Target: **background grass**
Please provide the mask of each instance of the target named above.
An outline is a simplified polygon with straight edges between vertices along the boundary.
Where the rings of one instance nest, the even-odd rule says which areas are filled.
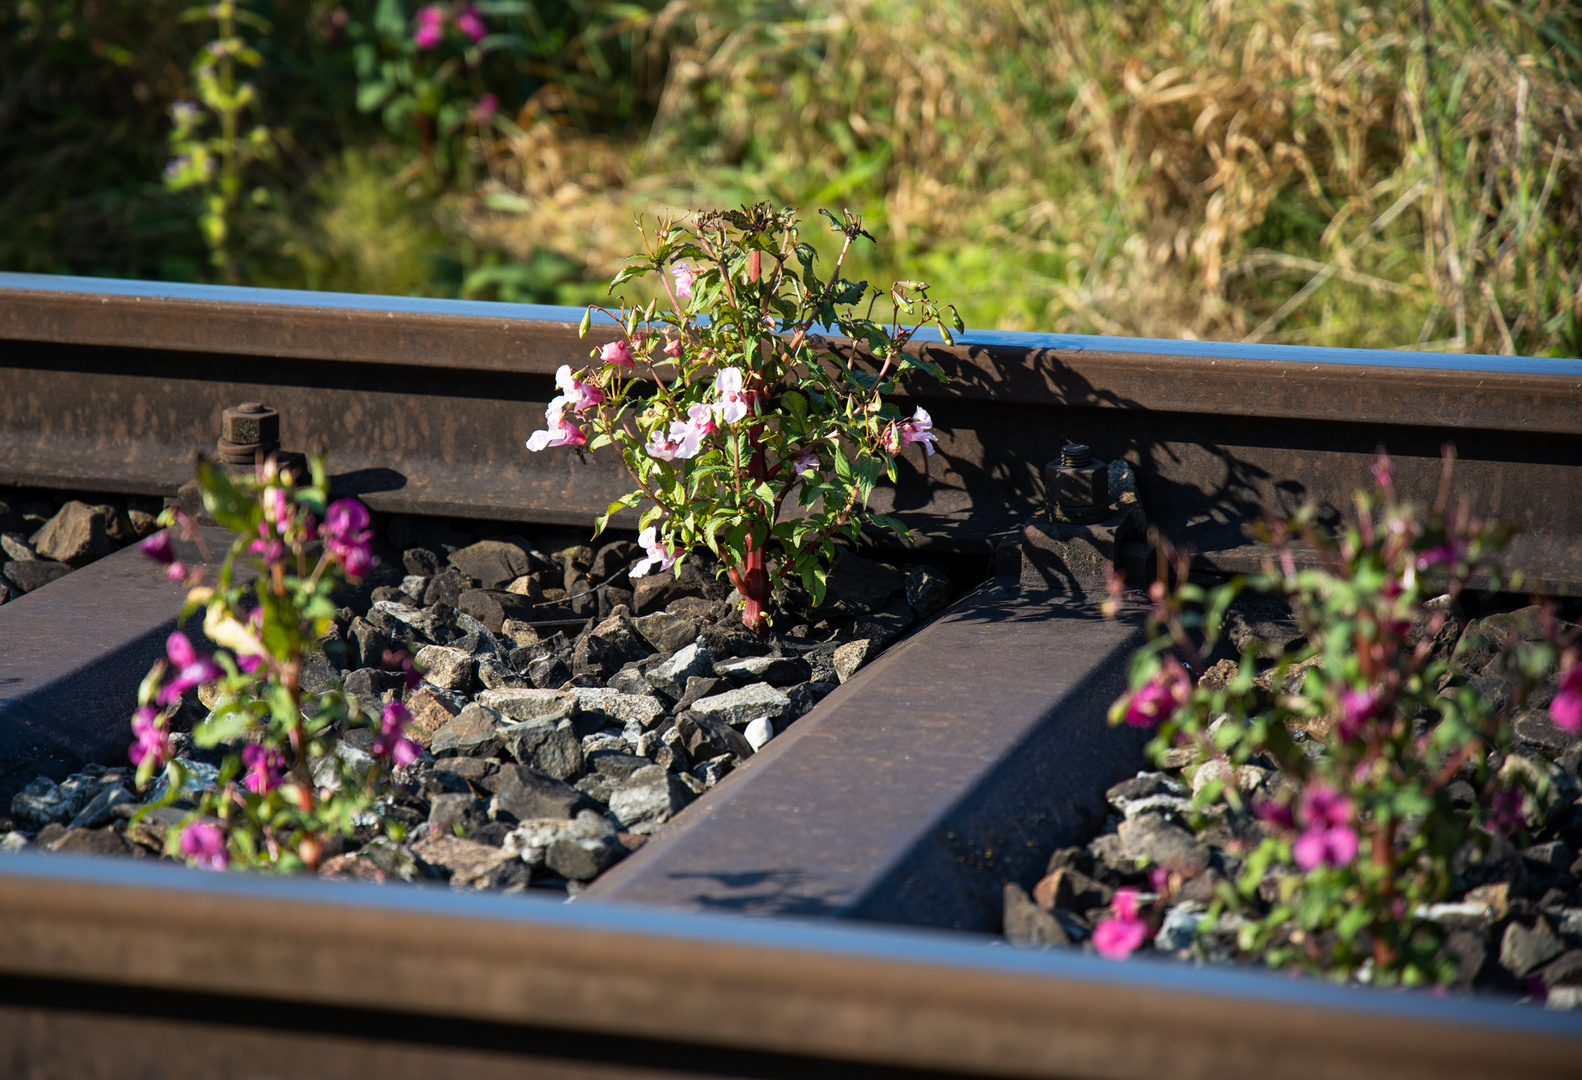
[[[637,238],[632,219],[759,199],[805,208],[849,206],[864,213],[882,246],[859,255],[858,276],[924,278],[975,327],[1544,355],[1582,355],[1582,0],[1414,0],[1363,6],[1341,0],[1051,0],[739,0],[557,4],[558,44],[504,100],[505,120],[440,163],[357,111],[347,27],[372,4],[257,0],[272,25],[261,84],[265,121],[282,134],[282,157],[258,180],[271,195],[241,223],[243,278],[256,284],[575,303],[597,298]],[[204,38],[164,0],[8,4],[0,18],[0,268],[193,279],[208,273],[191,203],[160,188],[168,103],[186,92],[187,63]]]

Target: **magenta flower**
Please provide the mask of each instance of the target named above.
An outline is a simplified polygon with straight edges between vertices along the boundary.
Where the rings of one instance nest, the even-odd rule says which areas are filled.
[[[173,756],[168,732],[157,710],[151,706],[142,706],[135,711],[131,726],[137,740],[128,748],[128,759],[137,766],[151,757],[155,766],[161,765]]]
[[[239,669],[246,673],[251,674],[264,664],[264,657],[257,655],[237,654],[236,661]]]
[[[695,271],[687,263],[677,263],[672,269],[676,284],[676,294],[679,299],[693,299],[693,285],[696,279]]]
[[[683,346],[681,340],[675,337],[667,338],[666,344],[663,349],[664,354],[673,359],[678,359],[682,356]]]
[[[1293,855],[1298,866],[1308,872],[1321,865],[1343,867],[1350,864],[1356,856],[1359,846],[1359,836],[1349,825],[1353,808],[1350,800],[1327,788],[1315,787],[1304,794],[1298,815],[1304,830],[1293,845]]]
[[[422,676],[417,670],[411,657],[405,649],[385,650],[382,656],[382,663],[385,668],[393,671],[397,670],[401,671],[403,686],[409,691],[415,689],[421,684]]]
[[[1128,704],[1124,717],[1126,724],[1141,727],[1154,727],[1174,713],[1189,697],[1191,686],[1190,678],[1178,662],[1168,658],[1153,679],[1133,695]]]
[[[927,455],[932,455],[937,438],[932,431],[931,415],[924,409],[918,406],[912,418],[901,423],[899,427],[900,444],[902,448],[913,443],[923,443]]]
[[[657,538],[656,526],[649,526],[639,534],[639,544],[646,550],[646,557],[633,566],[629,572],[629,577],[634,578],[645,576],[657,564],[660,571],[670,569],[675,564],[676,550],[661,543]]]
[[[565,414],[571,403],[567,397],[561,396],[551,401],[546,411],[547,429],[533,433],[525,445],[530,451],[537,452],[550,447],[569,445],[580,446],[586,444],[586,434],[574,421],[567,418]]]
[[[404,766],[421,758],[421,748],[413,741],[405,737],[406,726],[411,722],[410,713],[400,701],[390,701],[384,708],[380,730],[370,749],[375,757],[390,757],[397,766]]]
[[[1582,663],[1573,662],[1560,677],[1559,689],[1549,708],[1552,721],[1556,727],[1570,733],[1575,733],[1582,729]]]
[[[229,862],[223,833],[216,825],[203,822],[194,822],[183,831],[179,843],[181,853],[199,868],[217,871],[224,870]]]
[[[412,39],[419,50],[428,50],[437,46],[443,40],[443,13],[438,5],[429,5],[419,11],[417,17],[418,27]]]
[[[569,404],[573,411],[579,414],[603,401],[605,396],[600,389],[592,384],[580,381],[574,378],[568,365],[562,365],[557,371],[556,376],[557,386],[563,391],[562,398]]]
[[[1337,731],[1342,740],[1348,741],[1359,736],[1367,722],[1378,716],[1381,706],[1382,693],[1379,688],[1373,687],[1366,690],[1347,689],[1341,694],[1342,714],[1337,724]]]
[[[612,364],[631,370],[635,363],[633,355],[626,341],[618,340],[604,345],[600,351],[600,360],[605,363]]]
[[[176,671],[176,677],[159,691],[157,701],[162,706],[167,706],[179,700],[187,689],[223,676],[223,671],[211,658],[198,656],[188,638],[177,630],[167,640],[167,656],[170,664]]]
[[[1469,546],[1464,539],[1453,537],[1444,544],[1420,553],[1417,560],[1417,569],[1424,570],[1436,565],[1455,565],[1465,557]]]
[[[278,562],[284,558],[285,552],[285,544],[274,535],[267,521],[259,524],[260,537],[249,544],[249,549],[252,553],[260,555],[265,562],[272,563]]]
[[[725,423],[735,423],[745,418],[749,410],[748,397],[743,388],[742,370],[733,367],[723,369],[717,374],[714,387],[720,399],[713,409]]]
[[[1516,789],[1503,788],[1494,792],[1489,800],[1487,817],[1489,824],[1499,831],[1507,833],[1527,826],[1527,817],[1524,811],[1522,794]]]
[[[463,8],[460,14],[454,20],[455,26],[475,44],[487,36],[487,30],[474,5],[468,2]]]
[[[340,562],[347,576],[359,579],[374,563],[371,548],[372,533],[368,530],[371,521],[368,509],[358,500],[349,498],[336,501],[329,506],[319,533],[331,555]]]
[[[1293,810],[1289,803],[1271,799],[1258,802],[1254,808],[1255,815],[1261,820],[1282,829],[1294,829],[1296,824]]]
[[[1124,959],[1141,946],[1148,936],[1148,925],[1137,913],[1138,891],[1132,888],[1123,888],[1116,891],[1112,907],[1112,916],[1100,921],[1093,931],[1093,943],[1100,955],[1109,959]]]
[[[138,548],[141,553],[161,564],[168,566],[175,562],[176,558],[168,530],[162,529],[139,542]]]
[[[167,578],[173,582],[180,582],[184,580],[187,572],[187,568],[185,564],[179,560],[171,562],[167,569],[166,574]]]
[[[261,500],[264,511],[265,521],[274,524],[277,532],[283,534],[288,530],[294,515],[291,499],[283,487],[269,487],[263,492]]]
[[[241,758],[247,770],[244,786],[252,793],[262,795],[278,787],[282,779],[281,770],[283,766],[283,760],[277,751],[254,744],[248,744],[242,749]]]

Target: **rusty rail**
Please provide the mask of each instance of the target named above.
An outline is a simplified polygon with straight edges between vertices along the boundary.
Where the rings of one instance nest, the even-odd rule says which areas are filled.
[[[904,389],[934,414],[942,452],[922,464],[903,460],[897,485],[878,493],[874,505],[907,519],[924,545],[986,553],[1038,504],[1040,469],[1067,439],[1084,442],[1102,459],[1125,458],[1134,465],[1144,508],[1175,542],[1193,545],[1208,566],[1234,570],[1256,564],[1262,553],[1246,544],[1244,524],[1265,510],[1311,500],[1333,521],[1344,515],[1378,445],[1391,450],[1404,489],[1432,499],[1438,483],[1440,446],[1453,441],[1458,449],[1457,483],[1475,513],[1514,519],[1523,527],[1510,560],[1537,590],[1582,588],[1582,361],[1490,357],[972,331],[955,346],[922,344],[951,376],[947,386],[921,381]],[[577,309],[0,274],[0,482],[170,495],[189,475],[193,449],[214,444],[223,408],[258,399],[280,408],[285,447],[328,446],[342,488],[387,511],[565,523],[586,523],[627,487],[608,455],[528,454],[521,446],[539,424],[556,366],[584,361],[588,343],[576,340]]]

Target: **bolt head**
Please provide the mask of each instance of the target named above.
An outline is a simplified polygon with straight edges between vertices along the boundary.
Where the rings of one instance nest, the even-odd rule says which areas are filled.
[[[277,411],[255,403],[245,403],[237,407],[224,410],[222,414],[221,442],[239,446],[277,448],[279,443],[280,417]]]

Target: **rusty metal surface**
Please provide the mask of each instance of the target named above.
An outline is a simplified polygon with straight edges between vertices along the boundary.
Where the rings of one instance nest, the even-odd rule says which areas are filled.
[[[164,569],[132,547],[122,549],[0,607],[0,805],[8,807],[14,792],[41,773],[59,781],[88,762],[123,763],[130,738],[130,720],[138,686],[156,659],[162,657],[187,591],[165,577]],[[222,530],[201,530],[216,558],[223,557],[231,536]],[[196,545],[177,540],[177,555],[193,564],[203,561]],[[193,626],[190,632],[200,650],[208,644]],[[249,575],[238,566],[238,581]]]
[[[946,387],[925,380],[905,389],[934,415],[940,452],[929,459],[901,458],[897,486],[877,492],[873,505],[908,521],[922,544],[986,554],[1042,501],[1041,469],[1067,440],[1087,443],[1098,458],[1131,461],[1149,518],[1174,540],[1213,555],[1244,546],[1243,525],[1265,509],[1312,499],[1331,520],[1345,514],[1380,444],[1397,458],[1402,486],[1422,499],[1433,497],[1443,442],[1458,447],[1457,487],[1475,513],[1512,517],[1524,528],[1511,558],[1534,589],[1582,589],[1582,362],[970,331],[957,346],[925,345],[951,376]],[[583,362],[590,343],[575,340],[576,309],[0,274],[0,482],[170,495],[189,474],[193,449],[214,446],[223,409],[251,399],[278,407],[287,449],[328,446],[344,490],[363,494],[376,510],[586,524],[628,487],[617,461],[605,452],[582,459],[568,449],[530,455],[522,445],[541,420],[558,364]]]
[[[998,929],[1005,881],[1035,881],[1049,850],[1091,834],[1106,814],[1104,789],[1143,768],[1144,733],[1105,724],[1107,706],[1123,691],[1127,661],[1143,640],[1139,613],[1106,622],[1094,608],[990,584],[965,598],[917,634],[890,649],[661,830],[655,841],[597,880],[584,896],[598,900],[761,915],[830,916],[984,931]]]
[[[493,1065],[514,1057],[525,1074],[573,1076],[769,1076],[951,1075],[1089,1078],[1428,1078],[1573,1077],[1582,1039],[1582,1018],[1496,1003],[1333,987],[1316,981],[1147,961],[1119,964],[1069,952],[994,948],[982,937],[707,916],[426,889],[205,874],[144,861],[20,855],[0,860],[0,1022],[11,1061],[49,1061],[56,1034],[109,1040],[125,1029],[83,1022],[188,1006],[190,1023],[151,1024],[125,1046],[119,1069],[101,1042],[102,1076],[165,1075],[146,1064],[162,1045],[196,1077],[221,1075],[203,1062],[237,1028],[273,1031],[280,1046],[344,1017],[352,1021],[346,1042],[377,1043],[389,1062],[408,1047],[429,1058],[474,1034]],[[345,1076],[346,1052],[315,1062],[307,1039],[296,1076]],[[32,991],[56,1024],[42,1023],[20,998]]]

